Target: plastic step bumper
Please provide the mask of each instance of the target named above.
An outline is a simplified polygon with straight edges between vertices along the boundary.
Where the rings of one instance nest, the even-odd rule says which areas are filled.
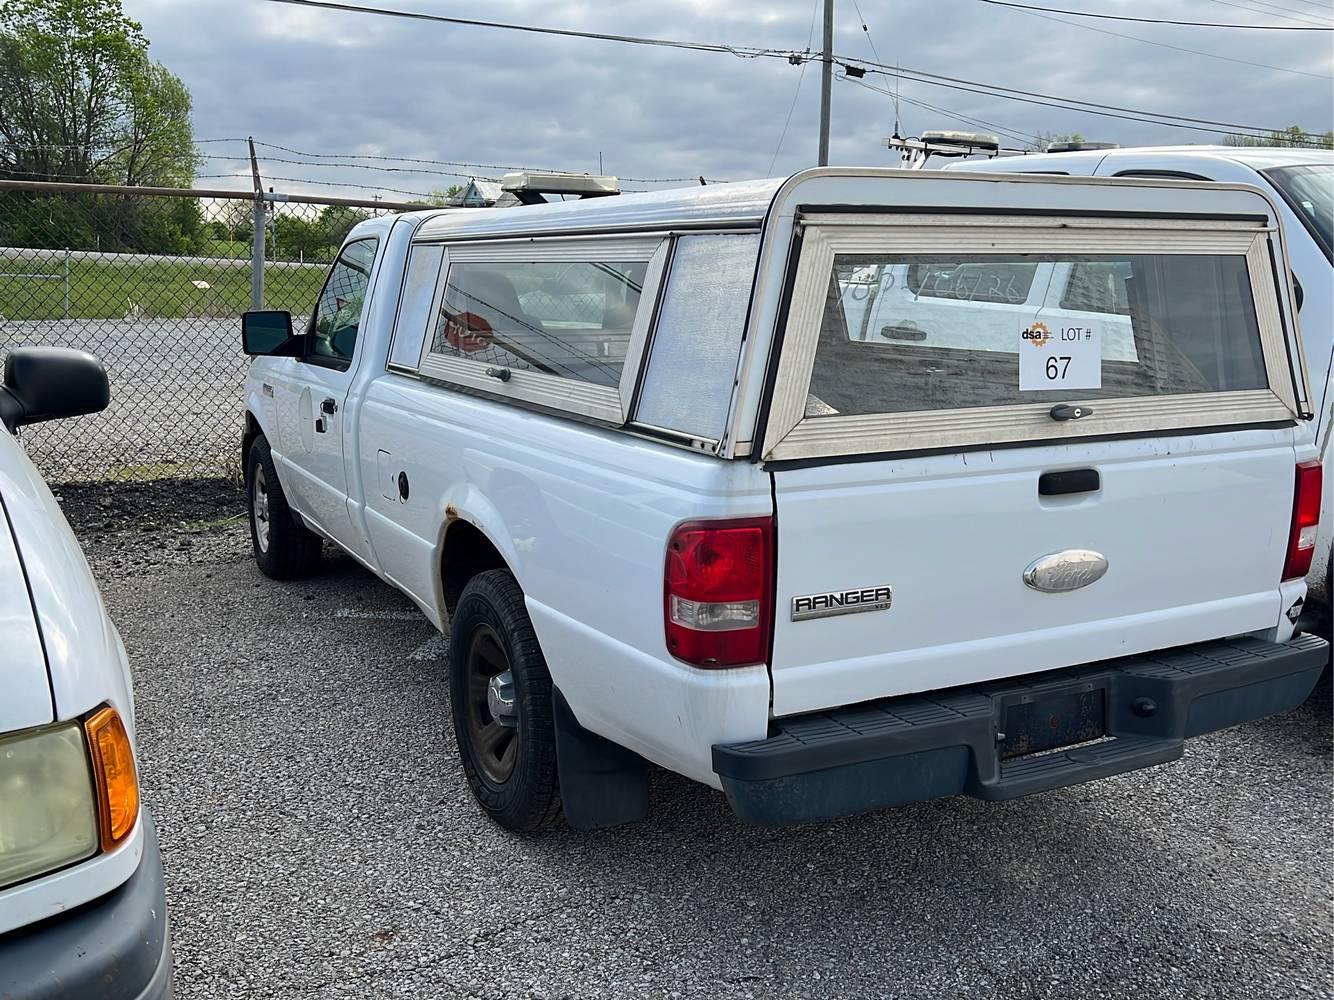
[[[1035,675],[855,705],[829,711],[774,720],[767,739],[713,746],[713,767],[735,812],[745,820],[766,826],[808,822],[960,793],[991,800],[1008,799],[1113,775],[1180,758],[1185,739],[1296,708],[1310,695],[1329,657],[1328,643],[1314,636],[1301,635],[1281,644],[1250,638],[1220,640]]]

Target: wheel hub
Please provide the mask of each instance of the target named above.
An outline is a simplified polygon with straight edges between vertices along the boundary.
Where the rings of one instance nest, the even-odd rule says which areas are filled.
[[[490,678],[487,688],[487,707],[494,720],[500,725],[509,728],[517,728],[518,720],[512,671],[505,670]]]
[[[269,498],[265,473],[262,465],[256,467],[254,474],[252,506],[256,540],[261,552],[267,552],[269,543],[270,531],[270,519]]]

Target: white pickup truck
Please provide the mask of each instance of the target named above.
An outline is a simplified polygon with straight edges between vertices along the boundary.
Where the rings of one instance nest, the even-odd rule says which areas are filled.
[[[493,210],[420,212],[364,222],[350,233],[308,322],[294,332],[288,313],[247,313],[244,453],[255,558],[276,579],[307,571],[328,540],[408,595],[449,636],[452,719],[465,775],[482,808],[508,829],[532,832],[563,814],[579,829],[632,821],[648,810],[647,761],[723,790],[740,817],[765,824],[810,821],[956,793],[1001,800],[1176,759],[1186,738],[1291,708],[1307,698],[1330,654],[1323,639],[1294,633],[1314,544],[1324,475],[1302,425],[1313,413],[1278,205],[1247,185],[823,168],[781,179]],[[927,293],[960,272],[978,289],[968,307],[943,313]],[[892,321],[864,323],[868,288],[897,295]],[[1081,270],[1085,298],[1066,302],[1052,271]]]

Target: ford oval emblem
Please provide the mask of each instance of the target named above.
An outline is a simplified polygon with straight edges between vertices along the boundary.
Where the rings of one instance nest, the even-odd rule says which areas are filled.
[[[1100,553],[1092,550],[1070,549],[1041,557],[1029,565],[1024,572],[1023,580],[1028,587],[1043,592],[1056,593],[1073,591],[1087,586],[1102,578],[1108,570],[1108,560]]]

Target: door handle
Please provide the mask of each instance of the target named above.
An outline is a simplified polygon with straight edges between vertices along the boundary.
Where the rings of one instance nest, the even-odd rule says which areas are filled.
[[[1040,475],[1038,483],[1040,496],[1066,495],[1100,491],[1100,472],[1093,468],[1085,468],[1044,473]]]
[[[334,398],[325,398],[321,403],[321,412],[327,415],[331,415],[337,412],[337,405]]]

